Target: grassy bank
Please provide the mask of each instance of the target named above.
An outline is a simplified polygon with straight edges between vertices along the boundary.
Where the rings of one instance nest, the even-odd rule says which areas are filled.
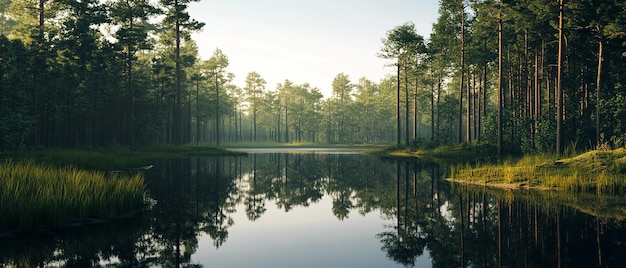
[[[381,150],[372,150],[367,153],[381,156],[404,157],[414,157],[429,160],[440,163],[477,162],[475,161],[487,162],[496,160],[497,148],[487,144],[476,145],[460,144],[458,145],[442,146],[430,148],[412,148],[404,146],[397,147],[397,146],[385,148]]]
[[[75,222],[81,222],[88,218],[103,218],[116,216],[142,208],[144,200],[144,183],[142,174],[106,173],[102,172],[81,170],[75,167],[59,167],[31,162],[14,162],[9,160],[0,163],[0,216],[0,230],[14,229],[22,231],[34,231],[46,228],[63,226]]]
[[[257,142],[245,141],[243,142],[230,142],[222,143],[220,147],[223,148],[353,148],[357,147],[376,148],[381,148],[389,144],[335,144],[323,143],[301,142],[295,142],[285,143],[269,141]]]
[[[120,170],[127,170],[134,169],[150,165],[150,160],[161,158],[194,157],[203,157],[226,156],[241,155],[241,153],[232,152],[227,150],[201,146],[187,145],[183,146],[163,145],[154,146],[134,149],[125,148],[103,149],[93,149],[89,150],[81,149],[53,149],[15,152],[5,153],[1,158],[23,161],[32,161],[38,163],[50,164],[58,167],[71,166],[83,169],[103,171]]]
[[[595,191],[599,193],[618,193],[626,191],[626,180],[624,176],[626,172],[626,148],[620,148],[613,150],[598,150],[587,152],[571,158],[559,159],[550,155],[538,155],[526,156],[517,160],[507,160],[496,163],[469,165],[458,165],[452,168],[451,180],[460,182],[492,186],[514,188],[557,189],[575,192],[584,192]]]
[[[5,230],[34,231],[47,228],[63,226],[77,222],[84,222],[89,219],[98,219],[118,216],[142,209],[144,205],[144,182],[141,170],[150,165],[150,161],[157,158],[190,157],[204,157],[234,155],[241,155],[229,151],[201,146],[174,146],[164,145],[130,150],[125,148],[90,150],[73,150],[59,149],[11,152],[0,155],[0,233]]]

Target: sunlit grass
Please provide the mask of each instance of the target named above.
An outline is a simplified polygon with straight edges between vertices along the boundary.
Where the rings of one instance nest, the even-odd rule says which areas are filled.
[[[625,172],[626,168],[626,149],[622,148],[614,150],[599,150],[587,152],[570,158],[560,159],[553,155],[532,155],[523,157],[519,159],[509,159],[494,163],[470,165],[459,165],[452,167],[452,179],[474,183],[485,184],[507,184],[512,187],[534,187],[548,189],[558,189],[573,192],[582,192],[595,191],[599,193],[610,193],[623,192],[626,188]]]
[[[142,174],[108,173],[84,170],[73,167],[60,167],[49,165],[37,164],[31,161],[23,162],[3,161],[0,166],[0,230],[11,229],[32,231],[43,228],[63,226],[74,220],[83,220],[87,218],[103,218],[117,216],[142,208],[144,200],[144,180]]]

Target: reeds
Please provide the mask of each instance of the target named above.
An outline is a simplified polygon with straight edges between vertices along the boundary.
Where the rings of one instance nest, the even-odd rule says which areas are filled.
[[[13,229],[28,231],[32,231],[44,228],[62,226],[74,221],[80,221],[90,218],[103,218],[122,215],[131,211],[141,209],[144,201],[144,183],[142,174],[124,174],[82,170],[75,167],[59,167],[51,165],[36,164],[32,161],[22,162],[14,162],[9,160],[0,163],[0,216],[0,230]]]

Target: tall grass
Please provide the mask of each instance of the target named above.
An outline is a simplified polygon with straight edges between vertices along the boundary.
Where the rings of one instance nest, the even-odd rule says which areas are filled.
[[[37,164],[31,161],[25,162],[14,162],[9,160],[0,163],[0,216],[0,230],[13,229],[28,231],[34,231],[42,228],[63,226],[74,220],[83,220],[90,217],[101,218],[117,216],[139,209],[143,206],[144,194],[144,184],[143,175],[139,173],[129,175],[83,170],[73,167],[58,167],[51,165]]]

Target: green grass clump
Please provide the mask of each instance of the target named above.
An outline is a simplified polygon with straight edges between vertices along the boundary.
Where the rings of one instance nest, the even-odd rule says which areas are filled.
[[[144,200],[144,180],[142,174],[107,173],[80,169],[73,167],[59,167],[52,165],[37,164],[31,161],[25,162],[14,162],[9,160],[0,163],[0,216],[0,230],[13,229],[25,231],[35,231],[45,228],[63,226],[73,221],[81,221],[88,218],[103,218],[117,216],[142,208]]]

